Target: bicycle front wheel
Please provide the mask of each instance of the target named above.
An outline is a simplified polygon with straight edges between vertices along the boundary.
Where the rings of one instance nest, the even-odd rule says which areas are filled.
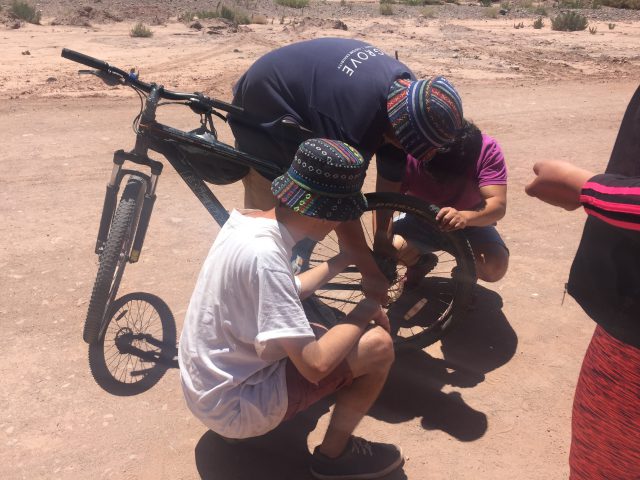
[[[407,267],[401,258],[377,258],[378,265],[390,283],[389,295],[390,301],[387,311],[391,324],[394,343],[397,350],[407,347],[423,348],[439,340],[464,314],[470,301],[476,278],[475,263],[472,251],[462,231],[447,233],[440,230],[435,219],[439,208],[426,203],[417,198],[395,193],[367,193],[368,209],[360,220],[369,247],[373,250],[374,220],[377,212],[384,212],[390,215],[394,222],[406,215],[411,215],[415,228],[421,231],[421,238],[429,237],[429,245],[416,244],[415,248],[432,257],[432,264],[414,288],[409,289],[407,285]],[[326,314],[328,306],[336,316],[347,314],[363,297],[360,272],[354,265],[339,274],[330,282],[316,292],[315,303],[321,302],[321,308]],[[313,267],[335,255],[339,250],[337,235],[333,232],[315,245],[309,259],[309,267]],[[410,240],[394,234],[394,244]]]
[[[83,338],[87,344],[96,344],[104,333],[106,312],[116,295],[130,252],[135,233],[145,187],[144,179],[132,175],[128,181],[114,215],[104,248],[99,257],[99,265],[84,325]]]

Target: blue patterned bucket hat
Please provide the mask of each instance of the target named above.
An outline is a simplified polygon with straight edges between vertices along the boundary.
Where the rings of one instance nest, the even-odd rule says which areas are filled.
[[[360,153],[346,143],[325,139],[308,139],[300,145],[295,155],[294,160],[286,173],[272,181],[272,193],[283,204],[302,215],[334,221],[347,221],[359,218],[367,207],[366,199],[361,191],[366,173],[366,164]]]
[[[445,78],[441,76],[436,76],[426,80],[413,81],[406,79],[399,79],[392,84],[387,99],[387,112],[395,135],[405,151],[420,161],[428,161],[434,156],[438,149],[452,143],[456,136],[463,126],[463,111],[460,96],[451,83]]]

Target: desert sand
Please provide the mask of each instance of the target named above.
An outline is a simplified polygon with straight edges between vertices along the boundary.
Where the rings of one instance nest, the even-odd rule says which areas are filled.
[[[437,73],[447,75],[461,92],[466,115],[503,145],[509,168],[509,211],[499,227],[512,253],[508,276],[496,284],[479,284],[476,307],[461,326],[441,342],[398,359],[382,396],[357,430],[362,436],[401,444],[408,461],[390,479],[430,480],[567,479],[571,402],[580,364],[594,325],[563,290],[585,216],[581,211],[567,213],[527,197],[523,190],[536,159],[563,159],[599,172],[605,168],[626,104],[640,81],[640,22],[620,19],[612,30],[607,19],[593,21],[599,31],[570,33],[531,28],[532,15],[512,13],[501,18],[424,18],[410,10],[385,18],[376,13],[379,5],[356,2],[351,10],[334,1],[331,11],[314,16],[314,5],[296,18],[290,10],[282,25],[277,12],[263,24],[211,34],[206,21],[201,31],[175,20],[177,1],[145,40],[128,36],[135,19],[81,26],[49,25],[67,3],[42,2],[51,8],[41,24],[0,30],[0,128],[3,150],[0,160],[0,268],[0,354],[3,384],[0,390],[0,477],[7,479],[63,478],[68,479],[308,479],[304,453],[318,442],[326,424],[330,405],[324,403],[265,441],[233,446],[221,442],[191,415],[183,401],[177,369],[171,366],[155,386],[140,395],[120,396],[101,388],[91,376],[81,331],[97,265],[94,247],[105,184],[111,171],[112,151],[133,146],[131,123],[140,105],[132,90],[105,86],[93,77],[76,75],[79,66],[59,57],[64,46],[124,67],[138,67],[141,77],[181,91],[201,91],[228,101],[235,81],[258,56],[286,43],[323,36],[360,38],[398,56],[421,77]],[[149,292],[163,299],[170,308],[179,334],[193,285],[218,228],[175,173],[168,167],[160,178],[157,201],[140,263],[128,266],[119,293]],[[187,109],[177,106],[162,110],[162,120],[181,128],[197,127],[197,118]],[[241,206],[241,184],[213,188],[227,208]],[[328,17],[344,21],[348,30],[332,29]],[[232,142],[229,130],[221,126],[222,140]],[[373,189],[371,170],[365,189]],[[520,20],[526,28],[513,29]]]

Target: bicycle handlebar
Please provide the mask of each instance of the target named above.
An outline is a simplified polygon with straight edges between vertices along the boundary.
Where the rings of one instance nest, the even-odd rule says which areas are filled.
[[[110,65],[106,62],[70,49],[63,48],[61,54],[62,57],[121,78],[125,82],[149,94],[157,85],[153,83],[146,83],[118,68]],[[159,92],[159,97],[169,100],[183,100],[194,103],[198,103],[210,108],[222,110],[231,113],[243,114],[245,109],[225,102],[210,98],[201,93],[183,93],[166,90],[162,87]]]
[[[102,71],[108,71],[110,67],[108,63],[78,52],[64,48],[63,48],[61,56],[68,59]]]

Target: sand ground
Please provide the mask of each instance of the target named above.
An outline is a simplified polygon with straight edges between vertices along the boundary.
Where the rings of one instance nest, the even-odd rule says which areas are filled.
[[[61,47],[73,48],[123,67],[138,66],[143,77],[180,90],[205,92],[229,100],[232,83],[261,53],[295,40],[332,35],[361,38],[398,55],[421,76],[443,72],[453,80],[464,99],[465,113],[502,144],[509,164],[509,212],[499,227],[511,251],[511,268],[503,281],[478,288],[478,305],[464,324],[441,343],[399,359],[380,400],[359,428],[360,435],[401,444],[408,460],[392,479],[566,479],[572,396],[580,364],[594,326],[568,296],[562,305],[563,289],[585,216],[581,211],[569,214],[530,199],[522,191],[536,159],[561,158],[600,172],[605,167],[624,109],[638,83],[640,23],[621,23],[612,31],[603,24],[596,35],[513,28],[511,20],[426,20],[377,18],[347,19],[348,31],[305,26],[251,25],[249,31],[208,35],[174,22],[155,27],[152,39],[130,39],[128,22],[92,27],[32,26],[0,32],[0,128],[3,150],[0,160],[0,268],[0,353],[2,373],[0,428],[0,478],[227,479],[309,479],[300,450],[317,443],[326,424],[328,408],[325,404],[262,443],[231,447],[219,441],[185,409],[176,369],[171,367],[153,388],[137,396],[116,396],[98,386],[88,370],[87,349],[80,336],[97,264],[93,250],[104,189],[110,171],[112,151],[133,145],[131,123],[139,108],[133,92],[102,86],[96,79],[76,76],[76,65],[60,58]],[[158,198],[141,261],[127,269],[120,293],[140,291],[153,293],[169,304],[179,330],[200,265],[218,229],[175,173],[167,169],[159,181]],[[193,113],[181,107],[167,107],[162,119],[179,127],[197,126]],[[243,188],[238,184],[214,189],[227,207],[239,206]],[[229,132],[223,129],[222,138],[230,142]],[[366,189],[372,189],[372,171]]]

